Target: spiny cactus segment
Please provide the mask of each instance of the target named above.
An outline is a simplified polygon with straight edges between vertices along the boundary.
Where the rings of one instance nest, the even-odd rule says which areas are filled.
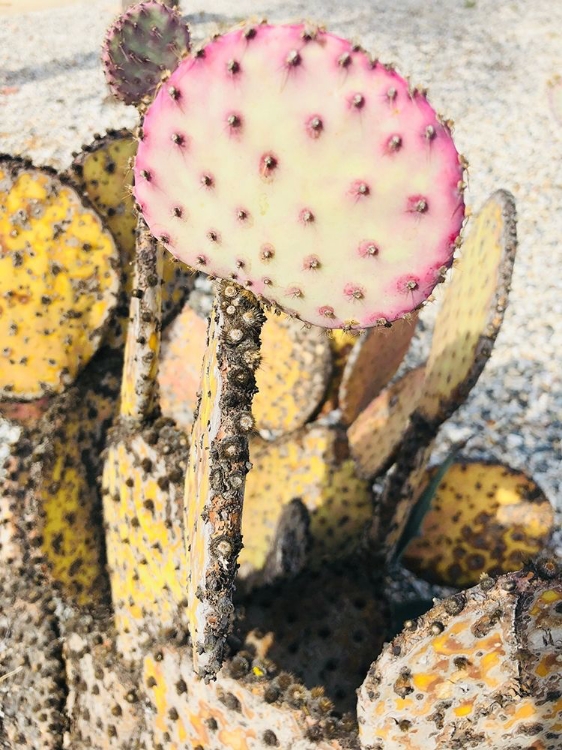
[[[494,576],[517,570],[545,548],[554,529],[554,514],[552,506],[540,488],[527,476],[504,465],[474,461],[453,463],[440,483],[423,520],[419,535],[410,542],[404,554],[404,564],[426,579],[447,585],[464,586],[476,584],[483,573]],[[426,481],[435,474],[433,469],[428,475]]]
[[[107,431],[115,415],[120,379],[120,361],[112,356],[95,356],[72,388],[54,399],[41,419],[31,428],[24,429],[11,449],[6,478],[0,490],[0,515],[2,522],[0,557],[3,563],[23,565],[30,560],[42,566],[44,573],[65,598],[81,604],[102,600],[108,594],[103,558],[101,507],[97,481],[101,467],[101,452],[105,443]]]
[[[107,33],[102,50],[102,62],[107,82],[114,96],[127,104],[140,105],[145,98],[152,96],[165,76],[175,69],[181,59],[188,54],[190,41],[189,31],[178,12],[155,0],[149,0],[134,5],[125,11],[110,28]]]
[[[108,565],[117,635],[116,648],[127,662],[137,662],[147,641],[174,629],[186,633],[188,623],[186,609],[187,568],[185,558],[182,509],[183,482],[187,464],[187,437],[175,427],[171,420],[161,418],[150,422],[142,429],[123,420],[112,430],[103,471],[103,499]]]
[[[187,584],[182,522],[183,481],[187,464],[187,438],[170,420],[158,417],[157,377],[161,330],[161,302],[162,248],[147,231],[143,221],[139,219],[134,277],[134,290],[130,303],[130,322],[128,327],[119,419],[110,436],[103,473],[104,518],[106,525],[107,554],[117,634],[116,646],[126,661],[138,661],[146,639],[158,637],[172,627],[185,631],[187,627],[185,588]]]
[[[460,262],[453,272],[452,280],[446,291],[437,317],[429,356],[426,367],[426,375],[418,411],[428,421],[445,421],[466,398],[482,372],[485,364],[489,358],[506,310],[517,244],[515,203],[512,194],[500,189],[491,196],[477,215],[463,245]]]
[[[63,732],[66,728],[64,670],[57,620],[54,614],[56,605],[51,592],[36,570],[22,568],[16,565],[6,566],[0,567],[0,748],[24,747],[39,750],[60,750]]]
[[[401,378],[383,390],[361,413],[348,429],[347,433],[351,453],[356,463],[358,474],[366,478],[373,478],[382,473],[395,456],[410,425],[410,419],[419,401],[424,379],[424,367],[420,366],[408,372]]]
[[[351,424],[367,406],[389,382],[399,367],[409,347],[416,328],[417,313],[397,322],[390,328],[379,328],[370,330],[359,338],[351,350],[345,364],[338,396],[338,406],[341,411],[342,421],[346,424]]]
[[[328,564],[318,571],[307,571],[290,580],[252,592],[251,596],[241,602],[244,614],[238,625],[237,634],[245,646],[253,646],[258,657],[272,661],[282,669],[295,675],[310,689],[323,688],[326,702],[325,715],[329,715],[334,707],[339,713],[355,710],[357,689],[362,682],[374,655],[380,652],[388,630],[388,611],[382,592],[381,582],[374,575],[367,575],[361,561],[354,557],[341,562]]]
[[[178,257],[191,266],[222,278],[233,278],[267,300],[316,325],[331,328],[369,327],[394,321],[423,304],[450,264],[464,216],[463,167],[447,126],[442,123],[421,92],[409,88],[405,80],[388,67],[372,61],[363,50],[331,34],[298,25],[240,28],[213,40],[196,55],[182,62],[158,93],[145,115],[135,166],[135,197],[152,232]]]
[[[5,309],[0,318],[0,399],[33,400],[51,393],[59,393],[72,383],[97,350],[111,313],[116,304],[119,289],[118,256],[114,241],[96,213],[90,208],[70,185],[64,183],[52,170],[35,168],[27,161],[4,156],[0,160],[0,305]]]
[[[365,525],[372,517],[373,503],[370,483],[357,477],[354,462],[349,456],[344,432],[340,429],[323,425],[314,424],[274,442],[253,438],[250,445],[251,471],[247,477],[242,528],[244,544],[240,557],[240,577],[245,578],[262,569],[270,552],[283,509],[295,498],[300,498],[310,515],[311,545],[308,562],[317,564],[324,560],[348,555],[353,546],[357,545]]]
[[[92,142],[75,155],[68,172],[69,177],[89,199],[98,213],[106,222],[119,248],[122,272],[124,280],[115,316],[103,342],[115,348],[122,348],[128,322],[129,304],[134,286],[133,279],[137,221],[132,194],[133,175],[131,163],[137,148],[137,143],[131,132],[123,130],[109,131],[103,136],[96,136]],[[163,268],[161,281],[162,293],[162,319],[165,324],[178,312],[193,284],[193,273],[164,250],[160,250],[163,255]]]
[[[66,709],[69,725],[66,737],[68,746],[75,750],[129,750],[140,747],[139,740],[143,725],[141,693],[137,674],[131,672],[120,662],[115,643],[115,634],[109,623],[109,618],[97,612],[95,616],[80,611],[62,623],[64,638],[63,652],[66,669],[66,682],[68,686]]]
[[[247,473],[250,468],[247,438],[254,428],[254,419],[251,412],[252,398],[255,392],[255,373],[260,361],[260,334],[263,323],[263,313],[253,296],[233,283],[221,282],[217,286],[209,324],[207,345],[202,367],[201,394],[191,435],[189,460],[185,488],[185,517],[184,526],[188,559],[188,598],[194,665],[198,674],[207,679],[215,676],[222,663],[226,636],[230,628],[233,610],[232,597],[238,557],[241,547],[242,504]]]
[[[545,560],[526,570],[500,577],[497,581],[485,576],[478,586],[444,600],[420,618],[406,623],[404,631],[387,646],[372,667],[359,692],[358,712],[361,746],[373,750],[447,750],[505,748],[540,748],[544,750],[558,750],[562,740],[562,688],[559,664],[562,639],[562,581],[555,563]]]
[[[127,332],[124,372],[121,394],[121,417],[141,422],[150,417],[156,408],[157,396],[155,387],[160,349],[162,297],[160,281],[162,276],[163,264],[162,250],[146,228],[143,222],[140,218],[137,230],[137,255],[135,264],[134,289],[130,304],[130,320]]]
[[[396,470],[388,476],[380,503],[382,540],[390,554],[401,533],[418,495],[410,494],[411,486],[419,487],[422,480],[423,454],[429,459],[428,446],[435,436],[440,426],[464,401],[481,374],[489,358],[505,313],[516,250],[515,204],[512,196],[505,191],[497,191],[488,200],[476,217],[464,244],[460,261],[445,292],[437,318],[419,400],[413,411],[396,460]],[[415,478],[410,482],[410,472],[414,472]]]
[[[256,374],[257,393],[252,406],[256,430],[270,438],[291,432],[302,426],[318,408],[325,394],[332,369],[329,341],[317,329],[303,328],[301,322],[270,312],[266,315],[261,338],[261,362]],[[161,394],[162,413],[173,418],[185,429],[191,429],[194,411],[200,386],[201,364],[206,344],[206,323],[188,302],[180,313],[165,330],[163,335],[162,356],[158,377]]]
[[[33,437],[35,445],[26,500],[27,541],[63,594],[81,604],[90,604],[103,598],[108,594],[104,560],[104,549],[99,488],[96,479],[101,473],[101,453],[106,441],[107,431],[115,416],[122,364],[116,359],[96,357],[80,377],[75,385],[56,400],[41,421]]]

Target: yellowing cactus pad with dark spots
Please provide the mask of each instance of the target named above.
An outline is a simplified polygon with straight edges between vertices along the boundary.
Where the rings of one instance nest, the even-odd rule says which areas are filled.
[[[187,460],[187,438],[167,420],[161,419],[143,430],[136,430],[122,423],[113,430],[103,472],[103,493],[108,563],[117,637],[117,650],[128,660],[138,659],[147,640],[158,636],[170,629],[187,630],[186,596],[187,564],[184,546],[182,509],[183,483]]]
[[[106,335],[106,342],[117,348],[121,346],[128,321],[129,301],[133,287],[133,276],[137,219],[132,192],[133,177],[132,160],[136,153],[137,141],[128,130],[108,131],[105,136],[97,138],[76,155],[68,173],[86,194],[98,212],[105,220],[118,245],[124,282],[114,323]],[[165,251],[163,255],[162,315],[165,322],[179,309],[192,285],[193,273]]]
[[[270,551],[283,510],[294,498],[300,498],[310,515],[310,532],[312,539],[310,558],[317,563],[324,559],[347,555],[352,547],[358,543],[363,528],[372,516],[373,509],[370,483],[356,476],[354,462],[349,457],[344,433],[328,426],[315,425],[271,443],[256,438],[251,442],[250,451],[252,470],[247,477],[242,528],[244,545],[240,555],[240,575],[246,577],[263,567]]]
[[[202,370],[201,395],[191,436],[189,460],[185,488],[185,535],[188,558],[188,593],[190,632],[192,638],[195,669],[199,675],[207,678],[215,675],[222,663],[226,636],[231,626],[233,588],[241,542],[242,505],[246,474],[249,470],[248,437],[254,426],[251,408],[255,387],[254,373],[260,361],[260,332],[263,321],[263,315],[254,297],[234,284],[223,282],[217,285]]]
[[[294,431],[305,423],[319,406],[327,389],[332,369],[329,339],[317,328],[304,328],[301,322],[270,312],[266,316],[262,331],[261,362],[256,374],[257,393],[252,406],[256,429],[271,437]],[[206,323],[188,303],[163,333],[162,356],[158,378],[161,396],[161,406],[164,414],[173,418],[184,430],[191,427],[200,387],[201,366],[206,344]]]
[[[454,268],[451,282],[446,291],[436,320],[431,349],[426,368],[426,378],[419,409],[425,419],[444,421],[464,400],[480,375],[489,357],[506,308],[516,248],[515,205],[513,197],[505,191],[498,191],[491,196],[472,222],[471,229],[464,242],[458,266]]]
[[[68,690],[66,712],[69,722],[67,736],[71,750],[130,750],[137,745],[143,726],[138,677],[127,670],[120,661],[116,650],[113,630],[107,628],[108,622],[97,622],[87,615],[82,623],[79,615],[65,623],[64,652]]]
[[[562,580],[556,574],[556,565],[548,561],[537,564],[536,568],[497,579],[484,578],[480,585],[443,601],[418,620],[407,623],[406,629],[386,647],[372,667],[359,693],[358,709],[361,746],[375,750],[449,750],[511,748],[558,750],[562,745],[562,673],[560,669],[560,656],[562,645]]]
[[[101,502],[97,480],[101,470],[101,455],[109,426],[116,415],[120,380],[120,361],[96,358],[80,377],[75,386],[55,400],[39,424],[34,436],[35,447],[25,510],[30,528],[26,531],[27,541],[45,565],[50,578],[56,582],[64,596],[80,604],[90,604],[107,596],[107,586],[104,562]]]
[[[356,727],[329,715],[329,702],[320,691],[313,692],[286,673],[277,675],[275,665],[246,653],[236,656],[226,664],[218,680],[208,683],[193,678],[193,663],[186,650],[164,644],[153,649],[144,659],[141,685],[152,710],[146,712],[146,729],[143,735],[144,747],[153,748],[164,747],[168,750],[185,750],[189,748],[212,748],[216,750],[263,750],[270,747],[286,750],[339,750],[356,746]]]
[[[358,474],[367,478],[375,477],[386,467],[399,447],[410,423],[410,418],[420,399],[424,378],[424,368],[421,366],[409,372],[387,388],[369,404],[351,425],[347,432],[351,453],[357,465]]]
[[[183,61],[159,91],[144,117],[142,138],[135,163],[135,196],[152,233],[186,264],[222,278],[233,278],[268,300],[314,324],[330,328],[369,327],[396,320],[424,303],[450,263],[464,215],[463,168],[449,132],[424,97],[389,67],[373,62],[362,49],[329,33],[299,25],[261,26],[234,29]]]
[[[0,165],[0,397],[30,401],[52,392],[60,392],[72,382],[94,354],[100,343],[104,328],[116,303],[119,289],[118,256],[114,241],[95,212],[84,204],[74,189],[63,183],[52,171],[38,169],[23,161],[2,156]]]
[[[65,708],[66,692],[63,680],[64,670],[57,620],[54,615],[55,603],[45,581],[28,565],[26,570],[16,566],[1,566],[0,571],[0,703],[1,708],[0,743],[1,748],[32,748],[36,750],[59,750],[62,746],[62,736],[66,723]]]
[[[417,313],[405,319],[397,321],[389,328],[379,328],[371,330],[360,336],[350,353],[345,365],[339,390],[338,405],[341,411],[342,421],[346,424],[352,423],[369,403],[387,384],[398,369],[409,347],[416,328]]]
[[[554,529],[554,511],[548,500],[538,486],[526,475],[503,465],[476,462],[452,464],[439,485],[420,529],[420,536],[413,539],[405,550],[404,559],[406,565],[423,577],[432,581],[457,586],[475,585],[483,573],[497,575],[516,570],[543,550]],[[428,479],[436,472],[432,471]]]

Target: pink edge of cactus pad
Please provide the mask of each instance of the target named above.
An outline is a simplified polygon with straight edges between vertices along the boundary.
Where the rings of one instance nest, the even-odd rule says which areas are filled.
[[[430,294],[451,262],[464,217],[463,166],[449,131],[420,92],[410,90],[407,81],[347,41],[322,31],[308,33],[304,25],[242,27],[212,41],[196,56],[184,60],[160,90],[145,116],[135,166],[135,197],[151,230],[182,262],[217,277],[233,279],[305,321],[328,328],[362,328],[392,322],[419,306]]]

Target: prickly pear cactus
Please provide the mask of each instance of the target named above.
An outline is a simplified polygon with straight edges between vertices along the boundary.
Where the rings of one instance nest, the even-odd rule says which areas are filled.
[[[138,105],[147,97],[153,95],[164,76],[175,69],[181,59],[188,53],[190,39],[189,30],[176,11],[155,0],[148,0],[134,5],[126,10],[108,30],[102,52],[102,60],[107,82],[113,94],[125,103]]]
[[[352,423],[358,416],[389,382],[399,367],[409,347],[416,329],[417,315],[415,313],[397,321],[389,328],[380,327],[362,334],[351,350],[345,364],[338,395],[338,406],[341,411],[341,419],[346,424]]]
[[[59,393],[72,383],[97,350],[117,299],[120,281],[117,250],[113,239],[99,218],[70,185],[64,183],[53,170],[36,168],[29,161],[3,156],[0,161],[0,303],[7,313],[0,316],[1,365],[0,370],[0,399],[33,400],[52,393]]]
[[[547,560],[520,572],[501,577],[496,581],[485,576],[479,585],[441,602],[418,620],[406,623],[404,631],[387,646],[372,667],[359,692],[358,713],[361,746],[367,750],[438,750],[508,748],[534,748],[544,750],[558,750],[562,741],[561,673],[559,663],[562,640],[562,582],[556,564]]]
[[[103,496],[108,565],[115,619],[117,651],[128,661],[139,660],[147,640],[153,639],[172,628],[187,630],[185,589],[187,582],[182,524],[182,491],[187,459],[187,437],[169,420],[158,418],[158,401],[156,385],[161,325],[161,301],[162,249],[139,221],[134,282],[136,294],[131,298],[119,419],[111,432],[103,473]]]
[[[409,418],[393,473],[387,477],[380,503],[380,515],[375,527],[375,536],[391,555],[423,487],[423,470],[430,456],[429,447],[440,426],[461,405],[480,376],[489,358],[506,309],[516,249],[515,203],[513,197],[505,191],[498,191],[491,196],[478,214],[464,243],[462,255],[445,292],[437,318],[418,402]]]
[[[409,426],[411,417],[419,401],[424,381],[424,367],[420,366],[408,372],[401,378],[384,389],[361,413],[348,429],[347,434],[351,453],[355,461],[359,475],[368,478],[376,477],[387,467],[394,457],[402,442]]]
[[[129,315],[129,303],[134,286],[134,266],[137,220],[132,193],[133,174],[132,169],[132,160],[136,152],[137,143],[131,132],[124,130],[109,131],[103,136],[96,136],[92,142],[75,155],[67,175],[88,198],[107,225],[114,237],[120,252],[121,268],[124,279],[114,319],[104,338],[104,343],[119,349],[123,346]],[[193,273],[164,250],[162,277],[162,318],[165,324],[178,312],[193,284]]]
[[[293,431],[302,426],[318,408],[326,392],[332,370],[332,365],[329,341],[318,328],[303,328],[302,324],[283,314],[279,315],[268,312],[266,316],[261,335],[261,362],[256,374],[257,393],[252,404],[256,430],[268,438],[277,437]],[[201,365],[206,345],[206,323],[189,302],[163,333],[162,355],[158,378],[162,411],[186,430],[191,429],[200,385]]]
[[[464,586],[476,584],[483,573],[494,576],[517,570],[526,562],[539,554],[549,542],[555,523],[553,508],[540,488],[527,475],[504,465],[474,461],[453,463],[446,472],[437,488],[421,526],[419,535],[410,542],[404,553],[404,564],[426,579],[447,585]],[[436,470],[431,470],[426,477],[425,484],[432,478]]]
[[[65,709],[64,665],[58,623],[55,614],[56,603],[48,586],[37,570],[28,565],[26,570],[16,565],[1,567],[0,578],[0,748],[26,747],[41,750],[59,750],[63,732],[67,725]]]
[[[135,166],[135,197],[153,234],[188,265],[223,278],[231,278],[306,321],[328,328],[372,327],[394,321],[423,304],[450,264],[464,215],[463,168],[446,124],[442,124],[422,93],[409,88],[405,80],[388,67],[373,62],[364,51],[331,34],[299,25],[277,26],[263,25],[238,29],[213,40],[190,59],[184,60],[160,90],[145,115]]]
[[[217,286],[208,332],[207,346],[202,366],[201,393],[190,441],[190,451],[185,486],[184,529],[188,560],[188,579],[187,596],[195,672],[208,679],[216,674],[223,660],[226,636],[229,630],[233,611],[232,598],[238,557],[242,544],[241,534],[242,508],[246,475],[251,467],[249,462],[248,437],[254,428],[254,420],[251,412],[252,398],[255,392],[255,372],[260,360],[260,334],[263,323],[263,313],[253,296],[233,283],[221,282]]]
[[[340,429],[325,425],[313,424],[272,443],[255,438],[250,442],[250,458],[253,470],[248,474],[244,503],[243,526],[244,546],[240,555],[240,578],[252,576],[264,566],[284,508],[295,498],[300,498],[309,513],[311,542],[309,561],[317,565],[328,559],[345,556],[358,544],[365,526],[372,517],[373,501],[370,483],[357,477],[353,461],[349,457],[344,432]]]

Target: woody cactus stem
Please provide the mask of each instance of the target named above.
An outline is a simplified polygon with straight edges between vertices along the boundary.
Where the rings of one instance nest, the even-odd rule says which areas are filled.
[[[154,409],[156,401],[156,379],[160,346],[161,316],[161,304],[162,300],[161,283],[163,264],[162,250],[147,229],[143,220],[139,219],[137,230],[137,254],[134,285],[130,308],[131,318],[127,333],[125,368],[121,396],[121,416],[139,421],[144,420],[150,416]]]
[[[216,39],[179,65],[145,113],[135,165],[135,197],[151,231],[186,264],[221,278],[231,278],[304,321],[329,328],[360,328],[387,325],[422,305],[450,265],[464,215],[463,162],[454,146],[448,126],[437,116],[422,92],[411,88],[391,67],[373,62],[363,50],[331,34],[299,25],[263,25],[238,29]]]
[[[248,436],[255,427],[251,411],[252,399],[256,390],[254,374],[260,360],[260,333],[264,318],[257,300],[249,293],[232,283],[220,282],[217,287],[208,332],[207,346],[203,363],[201,394],[193,427],[185,489],[185,530],[189,576],[188,589],[189,625],[194,651],[194,665],[197,672],[205,678],[214,677],[223,660],[226,636],[230,628],[233,611],[232,599],[238,554],[241,548],[242,505],[246,475],[251,465],[249,461]]]

